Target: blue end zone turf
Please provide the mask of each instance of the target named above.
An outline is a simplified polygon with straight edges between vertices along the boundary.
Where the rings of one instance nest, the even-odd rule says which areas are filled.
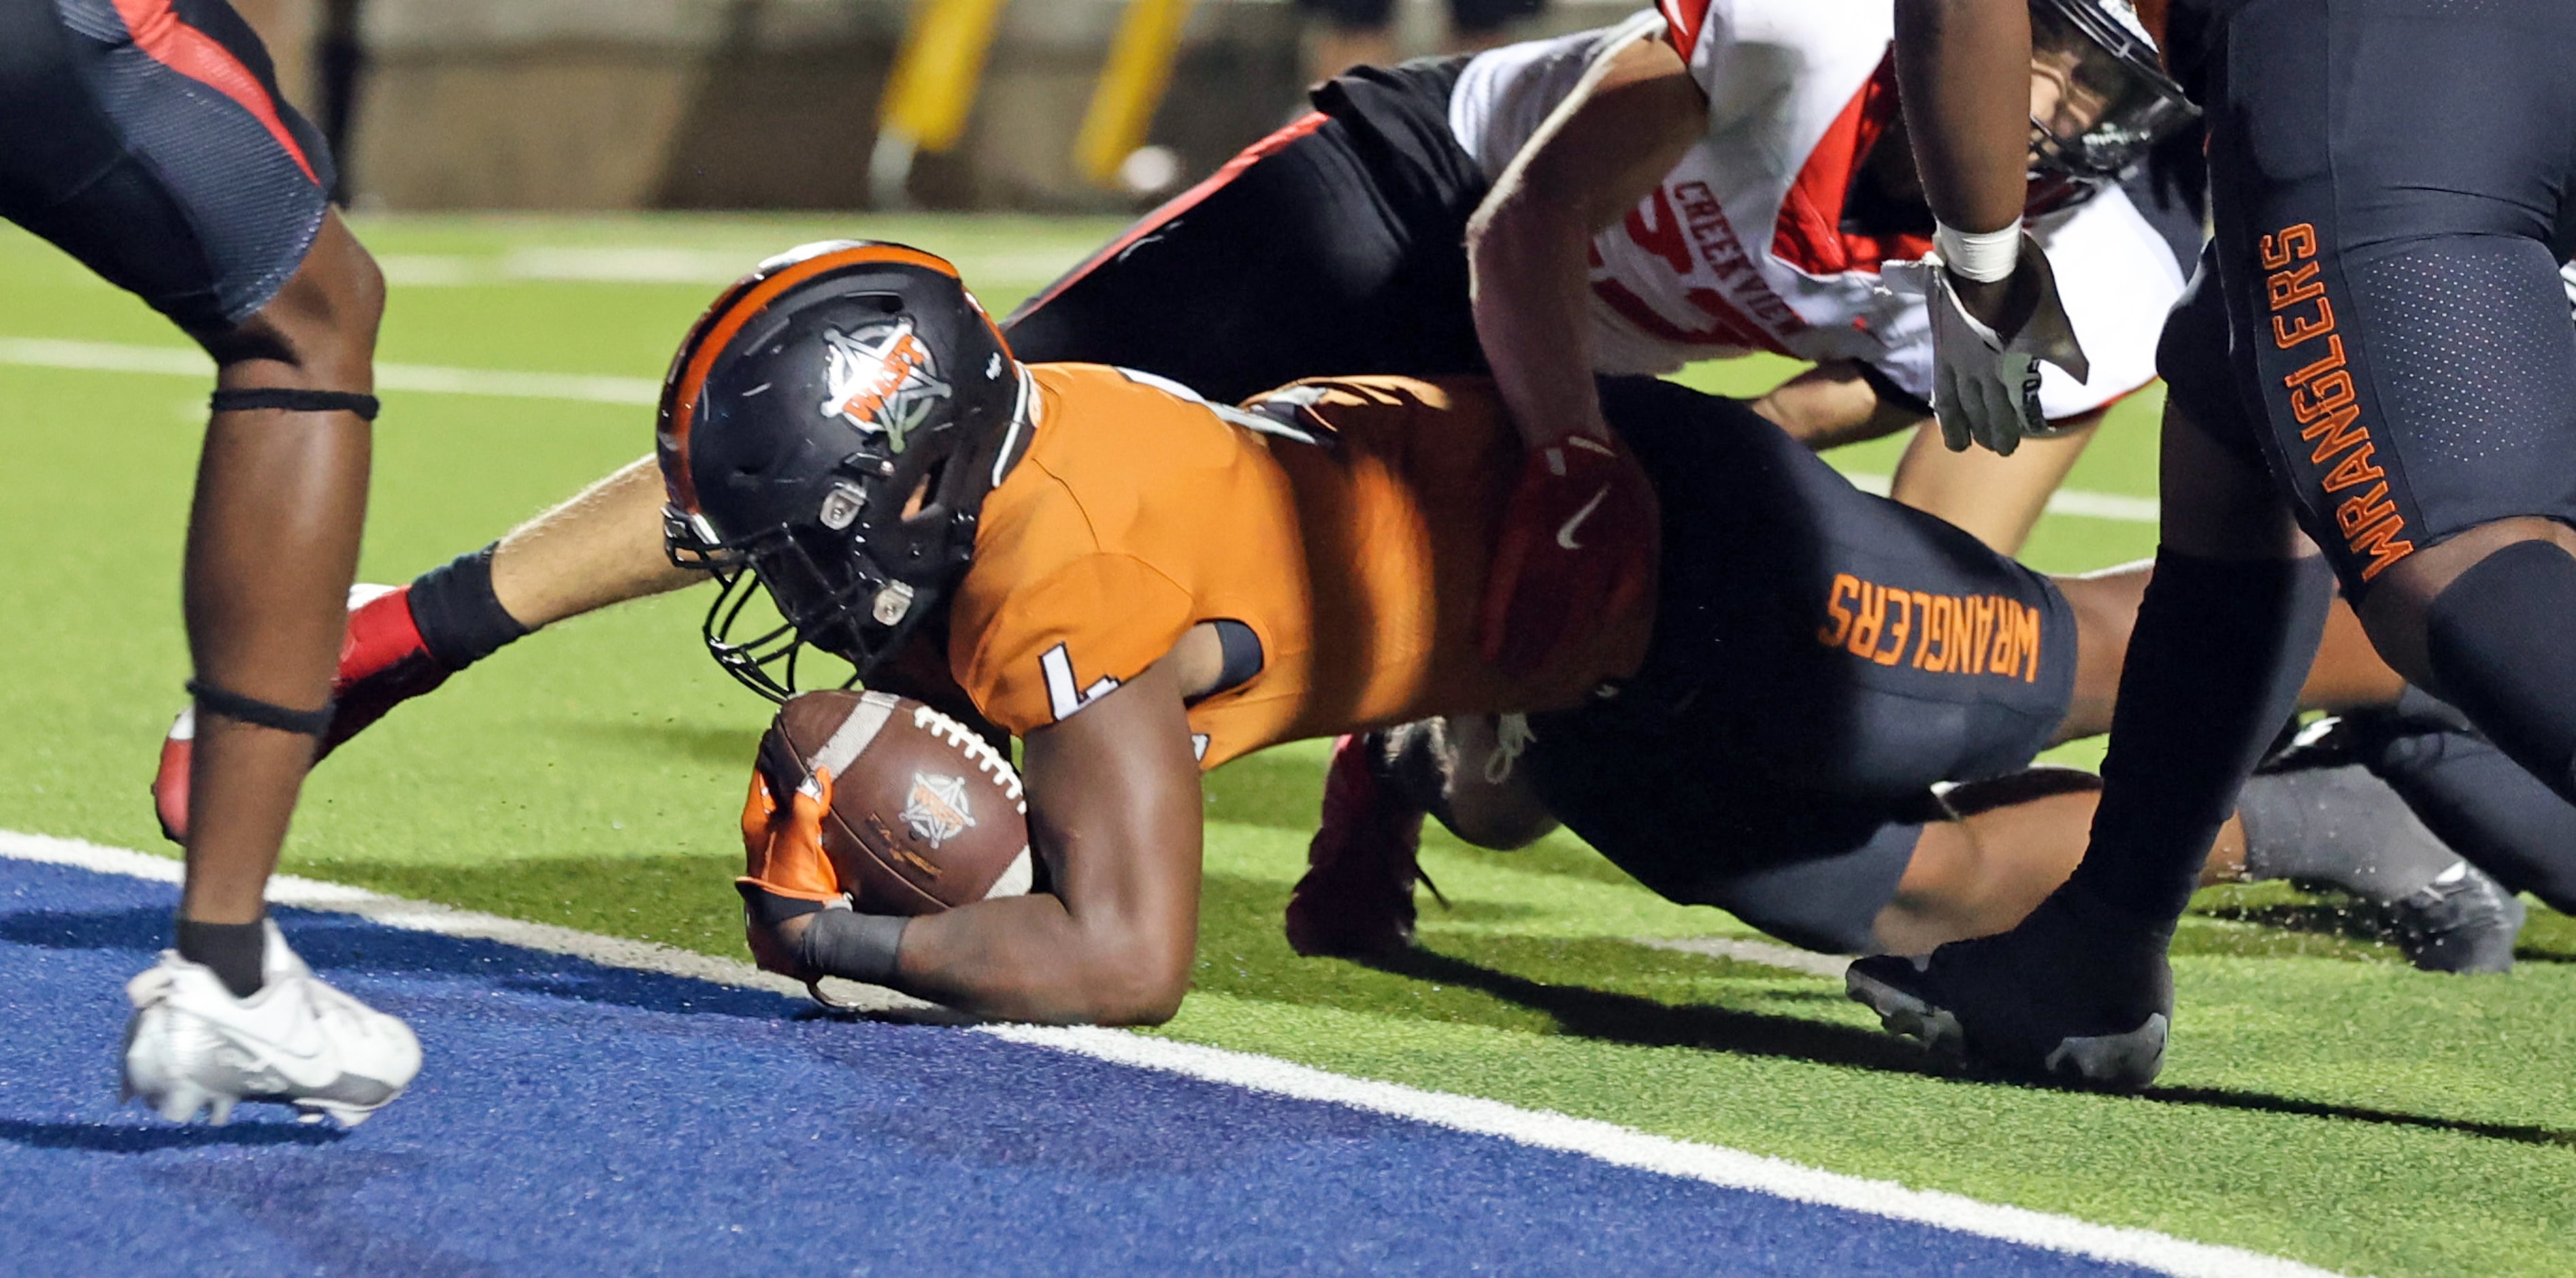
[[[373,924],[350,915],[280,912],[286,933],[317,972],[414,1025],[428,1056],[415,1090],[355,1132],[295,1124],[282,1107],[244,1106],[228,1128],[174,1126],[114,1103],[123,984],[164,942],[175,895],[167,884],[0,859],[0,1234],[11,1239],[5,1267],[107,1273],[545,1273],[1355,1271],[2018,1275],[2141,1272],[2032,1247],[1613,1166],[1583,1156],[999,1040],[973,1031],[829,1019],[774,995]]]

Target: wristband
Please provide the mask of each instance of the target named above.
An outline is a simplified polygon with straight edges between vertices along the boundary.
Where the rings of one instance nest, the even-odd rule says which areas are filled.
[[[801,938],[799,956],[807,970],[883,986],[896,972],[902,935],[910,919],[904,917],[861,914],[850,910],[826,908],[815,915]]]
[[[1976,233],[1966,232],[1937,221],[1933,239],[1935,249],[1947,269],[1961,278],[1982,283],[1991,283],[2009,278],[2016,268],[2022,239],[2022,221],[2017,217],[2012,223],[1995,231]]]

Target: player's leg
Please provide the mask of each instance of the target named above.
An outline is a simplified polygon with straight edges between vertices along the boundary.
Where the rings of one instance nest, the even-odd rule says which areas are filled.
[[[1873,925],[1881,950],[1896,954],[1926,954],[1947,941],[1992,934],[2012,927],[2062,882],[2080,858],[2098,794],[2098,779],[2069,769],[2040,769],[1951,789],[1942,798],[1944,820],[1922,821],[1902,878]],[[2226,880],[2243,867],[2243,828],[2230,821],[2221,831],[2212,855],[2213,882]]]
[[[2153,561],[2141,561],[2087,573],[2051,577],[2072,608],[2078,623],[2078,670],[2066,713],[2051,744],[2099,735],[2111,730],[2122,672],[2153,570]],[[2396,707],[2409,685],[2381,659],[2351,608],[2338,601],[2330,606],[2316,655],[2298,692],[2297,709],[2335,712]]]
[[[703,582],[706,574],[676,568],[665,554],[662,531],[663,488],[653,459],[646,456],[478,550],[467,552],[395,588],[362,586],[348,594],[331,693],[331,716],[317,756],[324,756],[402,703],[435,690],[449,677],[540,628],[583,613]],[[192,760],[200,724],[194,712],[183,715],[165,741],[152,790],[164,835],[181,844],[190,842]]]
[[[1970,533],[2003,555],[2017,555],[2045,508],[2098,430],[2103,413],[2090,413],[2061,435],[2027,440],[2008,458],[1980,448],[1954,452],[1942,444],[1937,425],[1928,421],[1918,427],[1898,465],[1890,492],[1891,499],[1937,516]]]
[[[1643,668],[1608,699],[1533,719],[1526,765],[1549,812],[1668,900],[1717,904],[1794,943],[1848,954],[1876,949],[1876,919],[1896,896],[1914,852],[1916,826],[1938,818],[1928,787],[2021,771],[2063,718],[2078,659],[2077,619],[2056,587],[1936,517],[1864,493],[1741,405],[1660,383],[1604,379],[1603,406],[1654,477],[1663,511],[1665,547],[1657,641]]]
[[[200,463],[186,553],[185,600],[200,731],[191,774],[196,823],[182,908],[182,930],[213,924],[253,928],[265,912],[261,894],[329,709],[332,669],[364,517],[372,409],[332,408],[296,397],[367,396],[372,384],[372,352],[382,287],[372,262],[334,215],[327,216],[301,267],[276,298],[229,331],[203,338],[219,364],[217,400]],[[239,943],[246,956],[216,967],[237,988],[256,972],[257,936]]]
[[[1317,93],[1334,110],[1313,112],[1244,151],[1212,177],[1149,214],[1003,321],[1014,354],[1025,362],[1094,362],[1135,368],[1181,382],[1214,401],[1234,402],[1304,376],[1366,373],[1459,374],[1483,367],[1468,303],[1465,226],[1486,186],[1481,170],[1450,137],[1445,121],[1452,72],[1411,68],[1373,72],[1358,90],[1339,80]],[[1411,139],[1439,151],[1411,154],[1381,136],[1391,115],[1412,123]]]
[[[2101,411],[2065,423],[2066,434],[2028,441],[2008,459],[1984,450],[1953,452],[1943,446],[1927,406],[1905,394],[1863,364],[1841,361],[1822,364],[1799,373],[1752,402],[1751,407],[1805,445],[1820,451],[1912,429],[1914,433],[1894,475],[1890,496],[1901,503],[1935,515],[1967,531],[2001,553],[2015,554],[2099,426]]]
[[[2576,394],[2560,394],[2576,338],[2547,267],[2568,161],[2565,131],[2529,129],[2534,113],[2564,117],[2574,14],[2546,3],[2507,3],[2456,21],[2369,6],[2276,0],[2232,11],[2211,27],[2211,152],[2220,259],[2239,390],[2202,399],[2195,413],[2256,415],[2268,460],[2368,617],[2372,582],[2445,535],[2565,500],[2572,433],[2561,420]],[[2159,937],[2178,913],[2224,799],[2250,770],[2252,745],[2285,711],[2298,655],[2279,636],[2301,613],[2277,606],[2290,594],[2247,567],[2195,569],[2190,584],[2175,577],[2162,563],[2128,665],[2092,847],[2074,877],[2015,933],[1938,952],[1915,987],[1969,1025],[1969,1047],[1997,1065],[2135,1087],[2154,1077],[2172,1000]],[[2499,719],[2543,727],[2576,692],[2576,671],[2550,668],[2565,646],[2550,622],[2556,547],[2509,551],[2534,572],[2505,591],[2470,592],[2450,632],[2481,634],[2452,665],[2488,692],[2523,676],[2527,695]],[[2177,430],[2167,429],[2167,557],[2175,555],[2177,494],[2205,497],[2227,461],[2212,448],[2203,473],[2176,473]],[[2532,730],[2526,763],[2560,767],[2547,731]],[[2381,649],[2402,672],[2415,663],[2383,634]],[[2423,286],[2426,275],[2467,281],[2468,293]],[[2509,595],[2520,602],[2489,617],[2484,603]],[[2497,639],[2506,628],[2527,651],[2512,654]],[[2438,345],[2409,334],[2418,326],[2444,336]],[[2547,614],[2500,621],[2535,603]]]
[[[2328,5],[2320,26],[2351,73],[2459,87],[2459,92],[2341,93],[2321,66],[2235,90],[2256,106],[2319,117],[2213,151],[2219,174],[2239,176],[2233,233],[2222,237],[2241,325],[2272,339],[2252,342],[2255,397],[2267,420],[2278,474],[2336,567],[2381,653],[2410,680],[2461,707],[2495,742],[2563,795],[2576,795],[2576,640],[2559,624],[2576,592],[2576,331],[2556,269],[2576,231],[2576,148],[2564,130],[2528,128],[2528,121],[2576,112],[2565,69],[2576,52],[2576,12],[2542,0],[2510,0],[2457,22],[2391,13],[2355,19]],[[2246,43],[2288,39],[2251,15],[2235,24]]]
[[[2327,722],[2314,748],[2331,758],[2367,769],[2394,789],[2433,832],[2509,890],[2530,892],[2563,913],[2576,913],[2576,808],[2477,733],[2456,710],[2410,688],[2395,708],[2358,711]]]
[[[1318,831],[1309,844],[1309,867],[1295,887],[1285,917],[1288,939],[1300,955],[1362,957],[1393,952],[1410,942],[1415,915],[1413,886],[1430,883],[1416,862],[1424,817],[1435,817],[1462,842],[1504,851],[1529,845],[1557,827],[1518,760],[1529,739],[1526,718],[1508,715],[1431,719],[1341,738],[1328,766]]]
[[[196,703],[209,728],[194,765],[205,825],[188,856],[174,951],[128,987],[137,1010],[124,1053],[126,1085],[173,1119],[212,1104],[218,1121],[243,1097],[286,1100],[354,1122],[400,1093],[419,1066],[418,1046],[405,1027],[315,980],[265,920],[263,894],[327,711],[331,663],[365,507],[374,338],[383,295],[376,267],[325,204],[330,161],[313,130],[279,101],[264,53],[246,26],[219,0],[164,0],[76,14],[47,5],[6,5],[0,25],[0,210],[162,311],[206,347],[219,369],[187,537],[185,607]],[[310,1048],[296,1068],[275,1067],[259,1040]]]

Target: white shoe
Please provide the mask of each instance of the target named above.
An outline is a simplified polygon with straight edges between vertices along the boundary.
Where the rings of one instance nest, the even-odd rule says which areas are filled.
[[[129,981],[126,991],[136,1010],[124,1044],[124,1096],[139,1097],[166,1119],[185,1123],[206,1108],[214,1125],[226,1122],[235,1103],[247,1099],[293,1104],[307,1123],[328,1114],[351,1128],[400,1095],[422,1064],[418,1040],[401,1020],[373,1009],[315,977],[268,922],[261,989],[246,999],[236,999],[211,969],[164,950],[158,964]]]

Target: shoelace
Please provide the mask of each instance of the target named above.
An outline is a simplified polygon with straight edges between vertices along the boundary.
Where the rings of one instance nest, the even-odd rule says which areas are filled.
[[[1518,760],[1536,738],[1525,714],[1505,713],[1497,717],[1495,747],[1487,756],[1482,770],[1488,785],[1502,786],[1509,778]]]

